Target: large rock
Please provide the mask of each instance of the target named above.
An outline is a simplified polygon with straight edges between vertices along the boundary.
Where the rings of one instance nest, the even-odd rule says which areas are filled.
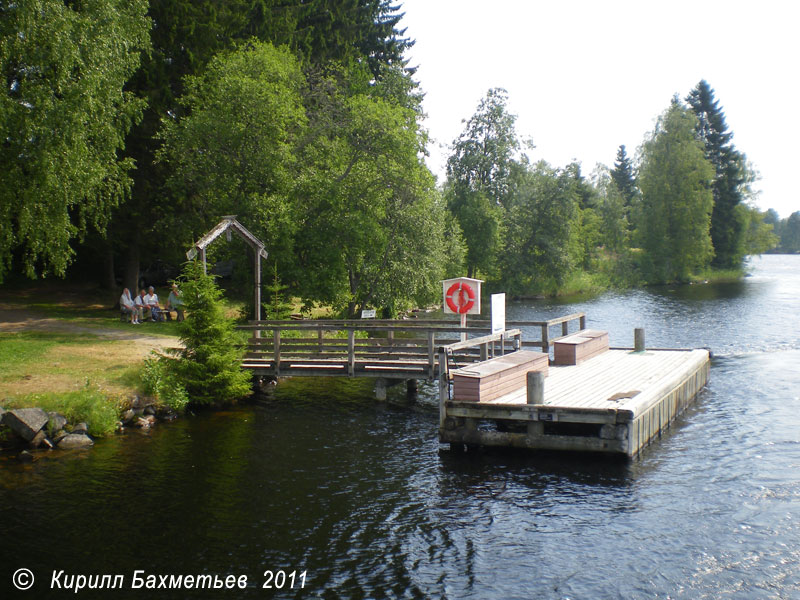
[[[133,409],[129,409],[123,413],[122,418],[122,422],[125,426],[131,423],[137,418],[137,416]]]
[[[64,428],[67,423],[67,418],[57,412],[48,412],[49,422],[48,420],[47,429],[51,436],[52,436]]]
[[[47,437],[44,430],[40,430],[29,443],[29,447],[34,449],[39,447],[43,445],[47,441]],[[49,446],[52,447],[52,445]]]
[[[89,436],[81,434],[69,433],[58,441],[58,448],[63,449],[67,449],[93,446],[93,441]]]
[[[0,408],[0,425],[3,425],[4,416],[6,412],[1,406]]]
[[[88,434],[89,429],[87,423],[83,422],[76,424],[72,429],[72,433],[75,433]]]
[[[4,424],[10,428],[28,442],[32,441],[39,431],[48,423],[49,417],[45,411],[39,408],[10,409],[4,416]]]

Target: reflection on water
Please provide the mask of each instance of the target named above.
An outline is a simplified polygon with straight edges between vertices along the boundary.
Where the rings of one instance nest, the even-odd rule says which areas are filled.
[[[457,455],[438,447],[435,385],[422,385],[418,402],[408,404],[400,387],[387,404],[374,401],[368,380],[298,380],[280,384],[273,396],[251,406],[184,419],[146,433],[102,440],[93,450],[32,465],[0,462],[0,502],[3,518],[1,598],[14,569],[25,566],[45,580],[53,568],[72,573],[229,573],[249,575],[248,590],[218,596],[205,592],[160,593],[158,597],[437,598],[800,598],[800,486],[796,477],[800,469],[800,327],[797,323],[800,257],[767,257],[755,262],[753,276],[740,283],[615,293],[566,306],[549,300],[509,305],[509,319],[541,319],[583,309],[591,326],[609,329],[614,344],[631,344],[633,326],[645,325],[650,346],[710,346],[715,354],[709,387],[673,429],[635,461],[608,461],[592,457],[491,451]],[[258,589],[264,569],[306,569],[307,589],[271,593]],[[147,597],[125,589],[112,597]],[[28,598],[50,597],[37,587]]]

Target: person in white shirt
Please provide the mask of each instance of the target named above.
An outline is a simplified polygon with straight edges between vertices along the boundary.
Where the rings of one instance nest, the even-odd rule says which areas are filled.
[[[150,310],[145,300],[146,296],[146,291],[142,288],[139,293],[136,297],[134,302],[139,312],[139,320],[141,321],[144,317],[145,311]]]
[[[144,297],[144,301],[150,310],[152,321],[163,321],[164,317],[161,311],[157,294],[155,293],[154,289],[151,285],[148,290],[148,294]]]
[[[120,309],[126,314],[130,314],[130,320],[131,324],[140,324],[139,316],[139,310],[132,299],[128,288],[124,288],[123,292],[120,298]]]

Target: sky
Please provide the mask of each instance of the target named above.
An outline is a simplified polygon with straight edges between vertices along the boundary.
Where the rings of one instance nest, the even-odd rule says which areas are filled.
[[[517,116],[516,128],[520,139],[531,139],[536,147],[527,153],[533,162],[542,159],[559,168],[577,159],[587,177],[599,162],[612,168],[621,143],[632,158],[676,93],[683,99],[704,78],[715,91],[735,143],[760,174],[756,205],[763,210],[773,207],[783,218],[800,209],[800,193],[796,186],[797,153],[789,149],[800,144],[800,123],[797,112],[800,95],[800,3],[783,0],[706,0],[636,1],[614,0],[400,0],[405,15],[399,24],[416,43],[406,55],[424,94],[425,125],[430,135],[428,165],[441,181],[450,147],[491,87],[507,89],[509,111]]]

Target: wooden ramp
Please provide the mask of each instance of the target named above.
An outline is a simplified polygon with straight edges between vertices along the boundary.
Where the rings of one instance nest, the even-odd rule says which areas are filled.
[[[576,365],[568,366],[550,366],[544,385],[544,401],[540,404],[528,404],[526,386],[489,401],[465,401],[457,396],[440,401],[440,441],[453,443],[617,453],[633,456],[669,426],[670,422],[690,404],[707,381],[709,370],[709,354],[707,350],[649,350],[645,352],[610,350]]]

